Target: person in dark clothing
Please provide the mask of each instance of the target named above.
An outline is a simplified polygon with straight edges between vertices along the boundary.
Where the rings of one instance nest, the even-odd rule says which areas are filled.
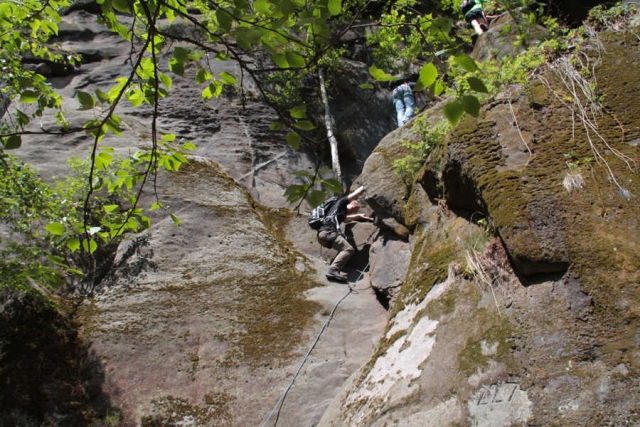
[[[477,35],[479,35],[488,30],[489,24],[484,12],[483,5],[488,0],[464,0],[460,6],[461,11],[464,15],[465,21],[473,28]]]
[[[341,230],[340,225],[344,223],[368,221],[372,221],[373,219],[363,214],[358,214],[359,206],[357,199],[364,191],[364,187],[361,186],[350,194],[339,199],[331,208],[318,232],[317,238],[320,244],[324,247],[335,249],[337,253],[329,269],[326,274],[327,279],[332,279],[347,283],[347,275],[343,270],[349,260],[355,252],[353,245],[346,239]]]

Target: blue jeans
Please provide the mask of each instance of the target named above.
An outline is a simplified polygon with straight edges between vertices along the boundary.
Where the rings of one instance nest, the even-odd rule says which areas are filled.
[[[397,122],[399,127],[401,126],[413,117],[415,106],[415,99],[411,87],[407,84],[403,84],[393,90],[393,101],[397,115]]]

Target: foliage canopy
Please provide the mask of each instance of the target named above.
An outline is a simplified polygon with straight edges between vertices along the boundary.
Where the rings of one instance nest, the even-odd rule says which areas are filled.
[[[497,86],[495,80],[504,67],[482,69],[460,48],[468,44],[470,34],[459,31],[458,0],[439,1],[437,9],[416,0],[401,0],[382,4],[365,0],[223,0],[214,2],[169,0],[96,0],[100,7],[100,22],[132,44],[129,65],[109,90],[77,91],[76,96],[81,109],[91,112],[93,117],[81,126],[75,127],[66,120],[60,96],[38,70],[25,67],[25,58],[37,58],[60,67],[72,68],[82,59],[48,41],[58,34],[59,15],[72,4],[67,0],[0,0],[0,141],[5,175],[4,188],[8,189],[27,170],[4,153],[21,146],[26,135],[34,133],[62,134],[84,132],[93,142],[89,160],[84,170],[84,185],[72,185],[77,193],[84,191],[84,197],[75,197],[76,213],[63,220],[54,216],[43,226],[50,244],[47,255],[63,248],[71,253],[80,252],[91,259],[100,247],[149,226],[149,221],[138,202],[142,190],[161,169],[178,170],[195,146],[191,142],[181,143],[175,134],[161,132],[158,127],[158,107],[174,86],[174,79],[187,77],[186,69],[195,69],[193,83],[201,88],[201,96],[205,101],[222,94],[225,87],[242,87],[246,77],[254,81],[262,98],[272,104],[280,118],[271,126],[274,131],[287,130],[286,141],[295,149],[314,135],[319,123],[311,117],[295,83],[315,76],[320,68],[326,69],[329,75],[340,67],[340,59],[344,52],[343,36],[347,31],[365,27],[368,47],[374,57],[369,69],[372,81],[362,86],[370,88],[398,78],[397,74],[416,75],[416,91],[427,90],[433,95],[446,95],[450,100],[443,111],[450,124],[455,124],[466,114],[477,116],[482,102]],[[152,112],[149,141],[128,158],[120,159],[102,142],[107,134],[121,135],[122,120],[117,114],[120,103],[150,108]],[[303,172],[296,173],[304,183],[288,188],[285,194],[292,204],[306,197],[313,206],[319,204],[325,192],[339,190],[339,184],[334,178],[325,178],[327,171],[318,170],[315,174]],[[241,69],[240,75],[214,71],[213,62],[234,60]],[[185,23],[196,30],[189,36],[174,29],[178,23]],[[516,12],[515,2],[497,2],[502,9]],[[14,194],[9,198],[17,203],[36,204],[37,198],[30,202]],[[77,273],[68,256],[58,263]],[[519,19],[520,23],[534,22],[540,17],[531,15],[531,19]],[[159,199],[149,209],[166,208]],[[256,56],[265,60],[249,62],[246,58]],[[33,123],[36,118],[42,123],[38,129]],[[111,196],[118,202],[104,202]],[[43,222],[48,210],[42,208]],[[325,191],[314,189],[320,183]],[[180,220],[168,211],[177,224]]]

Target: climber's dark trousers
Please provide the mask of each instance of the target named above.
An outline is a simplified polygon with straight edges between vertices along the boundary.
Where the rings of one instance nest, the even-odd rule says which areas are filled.
[[[355,249],[348,240],[338,233],[333,231],[321,231],[318,235],[318,240],[327,242],[333,240],[333,242],[330,247],[338,252],[333,261],[330,267],[343,271],[348,261],[355,254]]]

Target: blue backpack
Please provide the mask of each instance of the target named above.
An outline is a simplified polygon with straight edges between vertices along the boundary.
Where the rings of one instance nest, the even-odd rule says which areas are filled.
[[[308,223],[310,227],[314,230],[319,230],[328,214],[331,209],[340,198],[339,196],[332,196],[317,207],[313,209],[309,216]]]

